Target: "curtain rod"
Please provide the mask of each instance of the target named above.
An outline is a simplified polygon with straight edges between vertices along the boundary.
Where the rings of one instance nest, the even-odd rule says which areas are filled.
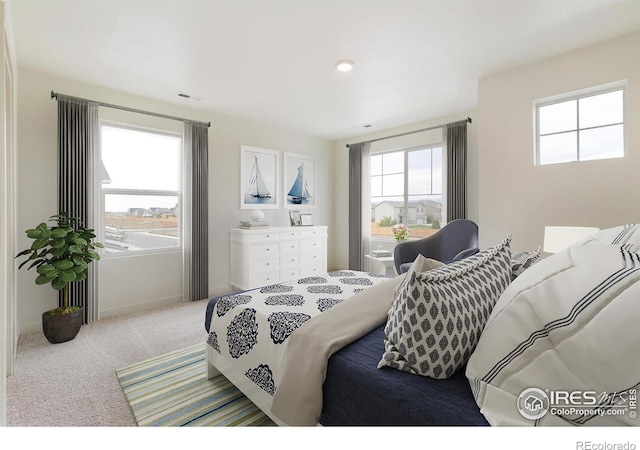
[[[417,130],[403,133],[389,136],[370,140],[352,144],[346,144],[347,149],[351,145],[359,144],[365,142],[374,142],[403,136],[420,132],[428,131],[440,128],[448,124],[442,124],[440,125],[431,127]],[[468,117],[465,121],[472,124],[472,119]],[[454,123],[456,122],[451,122]]]
[[[173,116],[152,112],[111,104],[90,100],[88,100],[99,105],[105,107],[143,114],[164,118],[173,120],[182,121],[191,121],[191,120]],[[57,93],[52,90],[51,93],[51,98],[57,100],[58,93]],[[211,122],[208,122],[206,126],[211,127]]]

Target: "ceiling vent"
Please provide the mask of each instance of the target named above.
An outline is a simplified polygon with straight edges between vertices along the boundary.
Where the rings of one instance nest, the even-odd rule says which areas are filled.
[[[194,95],[182,92],[178,92],[178,97],[179,97],[196,101],[201,101],[201,98],[199,97],[194,96]]]

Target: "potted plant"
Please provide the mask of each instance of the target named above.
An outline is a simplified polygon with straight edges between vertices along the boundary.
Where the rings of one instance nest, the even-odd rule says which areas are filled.
[[[49,226],[45,223],[41,223],[36,228],[26,230],[27,236],[34,240],[30,248],[19,253],[16,258],[29,255],[27,259],[20,264],[19,269],[31,262],[27,269],[36,268],[38,275],[35,281],[37,285],[50,284],[57,291],[63,290],[63,306],[44,312],[42,318],[44,334],[48,341],[55,344],[69,341],[75,338],[82,324],[83,308],[76,306],[69,306],[68,293],[70,283],[86,280],[88,271],[88,264],[95,260],[100,260],[100,255],[95,251],[97,247],[104,248],[103,244],[91,241],[96,237],[93,229],[85,228],[78,218],[70,217],[65,211],[48,218],[53,224]]]

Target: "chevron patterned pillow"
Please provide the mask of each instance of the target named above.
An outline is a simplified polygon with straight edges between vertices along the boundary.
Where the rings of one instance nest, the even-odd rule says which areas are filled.
[[[377,368],[389,367],[424,376],[440,379],[447,378],[466,364],[474,349],[495,303],[511,281],[510,235],[503,242],[482,252],[452,264],[421,273],[414,273],[399,294],[389,312],[385,332],[385,351]]]

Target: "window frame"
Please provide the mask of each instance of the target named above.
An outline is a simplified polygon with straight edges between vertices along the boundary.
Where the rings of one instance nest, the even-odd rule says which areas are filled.
[[[97,236],[100,242],[105,242],[105,215],[106,195],[133,195],[156,196],[177,196],[178,207],[177,228],[178,245],[171,247],[161,247],[146,249],[111,252],[101,251],[102,257],[110,259],[114,258],[131,257],[158,254],[181,253],[183,249],[182,227],[183,223],[182,216],[183,197],[182,193],[184,148],[184,137],[182,133],[108,120],[102,119],[100,123],[100,136],[104,126],[176,138],[180,138],[180,148],[179,153],[180,166],[178,170],[178,190],[131,189],[127,188],[103,188],[101,178],[97,177],[96,183],[100,198],[100,209],[98,213],[99,221],[98,225]],[[102,162],[102,138],[100,138],[100,148],[98,161]]]
[[[550,166],[558,164],[586,162],[602,160],[623,158],[627,156],[626,135],[626,104],[627,106],[626,90],[627,84],[625,80],[571,92],[534,101],[534,166]],[[558,135],[572,132],[576,132],[576,159],[568,161],[546,163],[542,164],[540,161],[540,108],[567,102],[576,100],[576,128],[574,129],[557,132],[543,134],[542,137],[547,136]],[[618,125],[622,125],[623,129],[623,154],[619,157],[614,157],[591,159],[580,159],[580,132],[583,131],[608,127]],[[611,123],[609,124],[580,128],[580,100],[591,97],[618,91],[622,91],[622,122]]]
[[[446,207],[446,159],[444,141],[408,147],[383,150],[372,153],[370,157],[392,153],[403,153],[403,199],[402,211],[408,211],[409,197],[412,196],[408,193],[409,187],[409,153],[424,150],[432,150],[436,148],[441,148],[442,168],[442,172],[441,177],[442,181],[441,194],[424,194],[425,195],[440,195],[442,198],[441,206],[442,210],[441,226],[446,225],[446,219],[445,215]],[[385,174],[383,165],[380,175],[369,174],[369,184],[373,178],[378,176],[382,178],[384,175],[397,175],[401,172],[392,172]],[[380,241],[395,241],[394,237],[371,235],[371,238]],[[433,152],[431,152],[431,178],[430,182],[431,192],[433,192]],[[384,198],[384,195],[374,197],[370,192],[369,204],[373,198]],[[408,240],[418,239],[408,236]],[[382,183],[381,188],[383,194],[384,183]],[[401,197],[399,196],[386,196],[389,197]],[[414,194],[418,196],[423,194]],[[405,225],[410,226],[406,222]]]

